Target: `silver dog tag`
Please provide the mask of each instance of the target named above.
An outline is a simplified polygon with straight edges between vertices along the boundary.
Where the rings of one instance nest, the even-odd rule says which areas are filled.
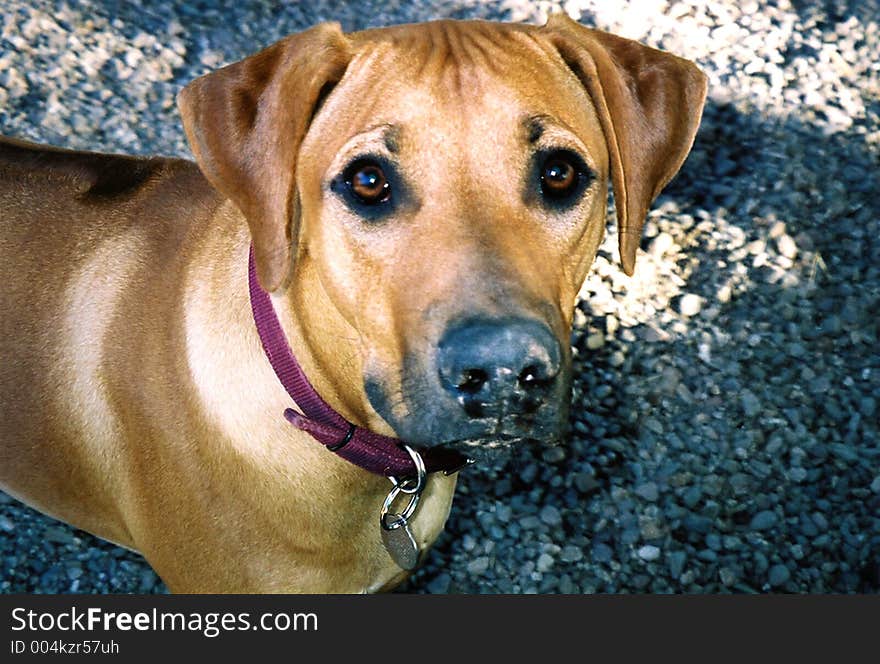
[[[416,568],[419,558],[419,548],[411,531],[407,520],[396,514],[390,513],[380,519],[382,539],[386,550],[397,565],[405,570],[412,570]]]

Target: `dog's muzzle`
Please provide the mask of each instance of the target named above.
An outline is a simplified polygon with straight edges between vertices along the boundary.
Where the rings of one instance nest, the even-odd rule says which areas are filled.
[[[558,341],[545,325],[537,321],[522,319],[495,321],[476,319],[456,325],[447,330],[438,345],[437,366],[440,383],[445,391],[461,407],[468,418],[476,420],[483,419],[501,420],[506,417],[520,417],[534,414],[547,400],[552,393],[560,372],[561,354]]]

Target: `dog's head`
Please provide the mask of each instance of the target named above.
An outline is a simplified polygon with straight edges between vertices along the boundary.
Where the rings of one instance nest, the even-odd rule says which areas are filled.
[[[268,291],[296,290],[301,279],[322,290],[339,338],[356,340],[361,394],[367,404],[402,438],[421,445],[558,437],[567,420],[573,304],[602,238],[609,177],[614,187],[622,268],[631,275],[644,217],[653,199],[678,170],[693,142],[706,92],[706,78],[692,63],[626,39],[585,28],[560,14],[541,27],[497,23],[445,21],[343,34],[337,24],[324,24],[288,38],[251,57],[192,82],[179,98],[187,134],[200,166],[213,185],[239,207],[249,223],[261,283]]]

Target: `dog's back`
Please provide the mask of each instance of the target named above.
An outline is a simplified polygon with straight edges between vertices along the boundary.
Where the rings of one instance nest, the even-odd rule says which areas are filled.
[[[0,488],[57,517],[89,526],[89,515],[106,513],[119,498],[107,466],[125,462],[121,451],[114,446],[116,423],[101,365],[114,345],[126,343],[125,321],[119,314],[138,305],[128,299],[125,286],[136,282],[145,265],[172,259],[180,238],[191,230],[194,207],[213,208],[219,199],[192,163],[176,159],[132,157],[68,151],[0,138],[0,413]],[[75,437],[94,445],[91,459],[65,452]],[[178,195],[177,206],[155,206],[157,192],[163,197]],[[124,533],[108,532],[97,523],[94,530],[120,542],[126,540]],[[21,478],[28,478],[27,486],[19,486]],[[59,511],[61,505],[76,513]]]

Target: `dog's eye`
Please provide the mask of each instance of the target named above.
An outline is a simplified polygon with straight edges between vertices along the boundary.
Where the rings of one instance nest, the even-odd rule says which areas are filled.
[[[576,174],[574,166],[563,159],[558,158],[554,158],[545,162],[542,174],[542,189],[545,195],[555,197],[568,194],[576,182]]]
[[[391,186],[382,168],[377,163],[370,161],[358,161],[351,165],[347,170],[344,177],[347,186],[358,201],[366,205],[375,205],[383,203],[389,200],[391,196]]]
[[[567,198],[571,195],[579,183],[579,177],[578,166],[572,162],[571,156],[564,152],[558,151],[548,156],[541,167],[541,190],[544,196],[553,199]]]
[[[577,195],[581,193],[592,178],[592,173],[581,158],[574,152],[564,149],[558,149],[539,155],[538,168],[541,194],[546,202],[556,206],[561,205],[565,207],[575,202]]]

